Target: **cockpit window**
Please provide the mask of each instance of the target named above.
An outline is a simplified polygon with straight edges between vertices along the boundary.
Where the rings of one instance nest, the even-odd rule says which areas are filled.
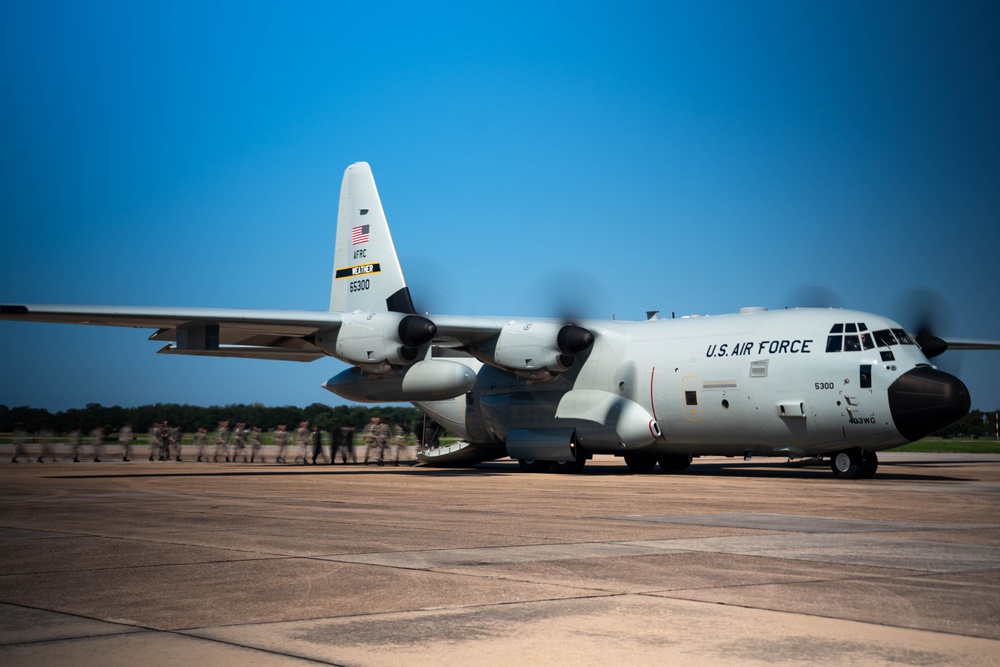
[[[914,343],[907,333],[902,329],[893,329],[892,331],[900,344],[907,345],[913,345]]]
[[[893,332],[898,330],[885,329],[869,333],[866,323],[857,323],[839,323],[832,325],[827,342],[827,352],[847,352],[873,349],[877,346],[884,347],[895,345],[901,342]]]
[[[886,347],[896,345],[897,342],[891,330],[887,329],[882,330],[876,330],[874,334],[875,339],[879,347]]]

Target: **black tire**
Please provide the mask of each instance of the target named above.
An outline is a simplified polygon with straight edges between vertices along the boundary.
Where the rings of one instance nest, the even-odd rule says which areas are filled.
[[[836,477],[847,479],[854,479],[859,477],[863,468],[864,458],[859,448],[854,448],[834,453],[831,458],[831,469]]]
[[[560,461],[555,461],[551,463],[551,471],[557,473],[578,473],[583,471],[587,459],[576,459],[578,460]]]
[[[635,472],[649,472],[657,465],[657,455],[649,453],[630,453],[624,455],[624,460],[629,469]]]
[[[536,473],[546,472],[550,469],[551,462],[547,461],[539,461],[535,460],[519,459],[518,461],[520,469],[525,472]]]
[[[574,436],[571,446],[571,452],[574,458],[569,460],[552,462],[551,467],[552,472],[559,473],[580,473],[585,466],[587,458],[582,448],[578,445]]]
[[[690,465],[693,457],[689,454],[663,454],[658,457],[658,463],[663,471],[669,473],[678,473],[686,471]]]
[[[875,475],[878,465],[878,458],[876,452],[862,452],[863,459],[862,468],[857,478],[860,479],[870,479]]]

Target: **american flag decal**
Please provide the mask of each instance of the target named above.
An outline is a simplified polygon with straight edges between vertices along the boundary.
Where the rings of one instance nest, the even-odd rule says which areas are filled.
[[[370,225],[360,225],[352,228],[352,245],[355,245],[368,242],[369,240],[369,233]]]

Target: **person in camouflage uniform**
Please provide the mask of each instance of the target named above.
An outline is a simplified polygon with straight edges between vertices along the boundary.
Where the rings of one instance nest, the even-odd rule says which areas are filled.
[[[279,424],[273,434],[273,439],[278,448],[276,462],[281,463],[285,463],[285,454],[288,444],[290,435],[286,428],[286,424]]]
[[[378,417],[372,417],[368,426],[366,427],[364,437],[365,437],[366,449],[364,461],[366,465],[370,459],[376,460],[378,465],[384,465],[384,459],[385,451],[389,443],[390,433],[389,426]]]

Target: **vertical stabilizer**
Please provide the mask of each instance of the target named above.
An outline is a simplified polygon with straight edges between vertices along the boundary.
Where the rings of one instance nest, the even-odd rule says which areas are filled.
[[[331,292],[330,311],[398,312],[411,313],[415,312],[396,253],[387,222],[370,167],[366,162],[358,162],[346,168],[342,183],[338,213],[333,282]]]

